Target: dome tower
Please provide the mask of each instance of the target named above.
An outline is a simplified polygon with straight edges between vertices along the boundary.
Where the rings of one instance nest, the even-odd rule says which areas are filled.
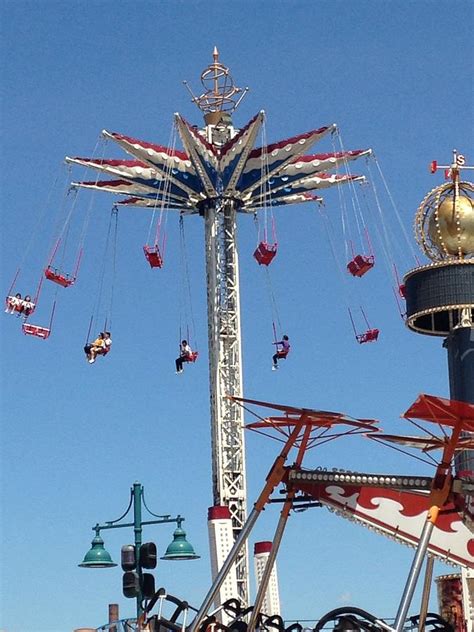
[[[444,344],[448,354],[450,393],[451,399],[474,403],[474,184],[460,180],[460,171],[473,168],[465,165],[464,157],[453,150],[453,163],[449,166],[438,166],[436,162],[431,163],[431,170],[433,174],[439,169],[444,169],[447,182],[435,188],[424,198],[415,216],[415,234],[418,244],[425,255],[430,259],[430,263],[409,271],[404,278],[404,290],[407,306],[407,324],[410,329],[421,334],[444,337]],[[457,472],[474,476],[474,454],[471,450],[459,454],[456,465]]]

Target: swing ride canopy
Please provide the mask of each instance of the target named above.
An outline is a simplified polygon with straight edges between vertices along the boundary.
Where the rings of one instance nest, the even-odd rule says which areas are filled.
[[[261,208],[321,200],[313,191],[353,181],[361,181],[365,178],[347,173],[347,162],[372,154],[370,149],[307,155],[303,155],[313,144],[337,129],[334,124],[317,129],[259,148],[254,148],[255,139],[264,120],[264,113],[262,110],[230,140],[222,146],[209,143],[197,126],[192,126],[179,115],[175,114],[175,124],[186,151],[180,151],[113,132],[103,131],[103,137],[113,141],[134,158],[130,160],[66,157],[67,162],[86,166],[99,171],[114,179],[72,183],[76,186],[101,190],[127,196],[120,204],[153,207],[163,203],[169,208],[188,213],[200,213],[200,204],[207,199],[230,198],[238,201],[237,211],[251,213]],[[329,173],[341,166],[345,166],[344,173]]]

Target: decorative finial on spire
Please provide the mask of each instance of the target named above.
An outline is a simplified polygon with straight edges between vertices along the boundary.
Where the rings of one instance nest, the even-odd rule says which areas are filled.
[[[440,261],[450,259],[474,259],[474,185],[470,182],[460,180],[460,170],[470,170],[474,168],[467,165],[465,157],[453,149],[453,162],[449,165],[438,165],[437,161],[432,161],[430,165],[430,172],[434,173],[439,170],[444,170],[445,179],[451,181],[432,190],[422,202],[415,216],[415,235],[418,243],[426,255],[433,261]]]
[[[205,113],[205,119],[207,124],[215,124],[223,118],[222,113],[226,112],[230,114],[237,108],[249,88],[243,90],[235,85],[227,67],[219,61],[219,51],[215,45],[213,52],[213,61],[201,74],[201,82],[205,90],[205,92],[199,96],[195,96],[189,87],[186,81],[184,82],[192,97],[192,101]],[[241,93],[242,93],[239,99],[234,98]]]
[[[454,182],[459,181],[460,172],[462,169],[473,170],[474,167],[466,165],[466,160],[464,155],[458,153],[457,149],[453,149],[453,161],[451,165],[438,165],[437,160],[430,162],[430,172],[434,173],[438,170],[444,169],[445,180],[450,179]]]

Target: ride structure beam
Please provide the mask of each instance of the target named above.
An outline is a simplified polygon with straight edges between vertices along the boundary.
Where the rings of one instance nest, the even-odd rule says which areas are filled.
[[[211,413],[213,505],[226,505],[230,510],[234,540],[238,538],[247,517],[246,500],[245,449],[242,408],[225,395],[241,397],[243,390],[241,352],[240,307],[238,257],[236,242],[236,201],[229,199],[208,200],[202,207],[205,226],[208,322],[210,403]],[[246,546],[238,555],[236,563],[236,577],[239,597],[247,604],[249,591],[248,578],[248,551]]]

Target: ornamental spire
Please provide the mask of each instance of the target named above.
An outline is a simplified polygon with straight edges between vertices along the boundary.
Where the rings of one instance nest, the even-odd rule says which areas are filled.
[[[201,81],[204,91],[200,96],[195,96],[191,89],[186,81],[183,82],[192,96],[192,100],[204,114],[206,125],[215,125],[222,121],[226,123],[230,123],[230,115],[238,106],[248,90],[248,88],[243,89],[236,86],[230,73],[229,68],[219,61],[219,51],[215,45],[213,52],[213,61],[209,66],[205,68],[201,74]]]

